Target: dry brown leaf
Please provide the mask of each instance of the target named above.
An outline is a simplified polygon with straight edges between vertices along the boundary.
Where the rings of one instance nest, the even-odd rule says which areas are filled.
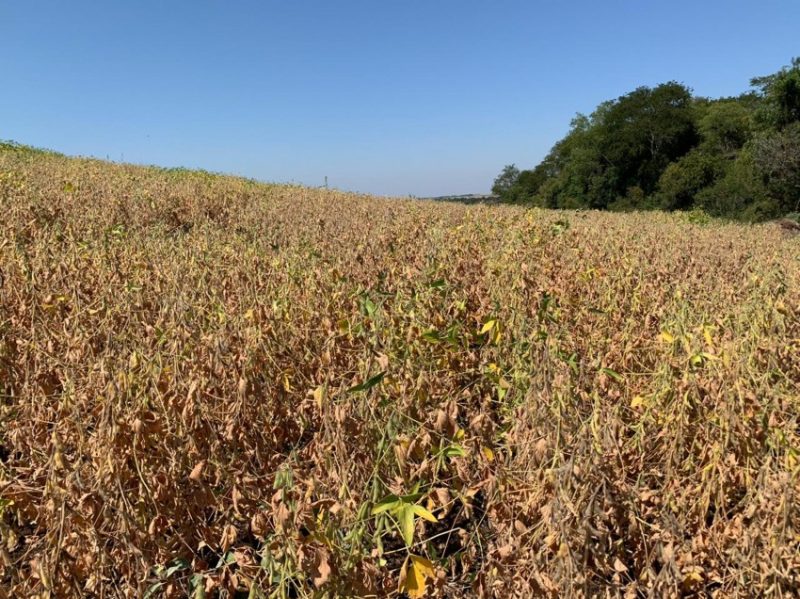
[[[251,517],[250,526],[252,534],[261,540],[264,540],[269,530],[268,524],[269,520],[267,516],[262,512],[258,512]]]
[[[509,557],[514,551],[513,545],[509,543],[499,548],[497,551],[498,556],[502,559]]]
[[[203,471],[205,467],[206,461],[202,460],[196,464],[193,468],[188,478],[199,483],[202,479]]]
[[[237,540],[238,532],[235,526],[227,524],[224,529],[219,544],[223,552],[226,552],[233,544]]]
[[[325,548],[321,548],[316,551],[315,562],[315,569],[313,573],[313,584],[318,588],[325,584],[329,580],[332,571],[329,561],[330,557],[328,552]]]

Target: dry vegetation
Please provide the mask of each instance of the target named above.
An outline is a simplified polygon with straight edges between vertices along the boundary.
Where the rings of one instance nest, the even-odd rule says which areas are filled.
[[[0,155],[0,597],[312,597],[359,596],[501,597],[790,596],[800,592],[800,321],[800,240],[774,225],[696,224],[679,215],[579,213],[390,200],[194,173],[105,164],[5,146]]]

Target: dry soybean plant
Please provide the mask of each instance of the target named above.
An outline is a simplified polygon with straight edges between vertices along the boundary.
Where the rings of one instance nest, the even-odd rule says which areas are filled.
[[[0,598],[33,597],[281,597],[780,597],[800,594],[800,291],[800,240],[775,225],[741,226],[658,213],[628,215],[410,201],[261,183],[206,173],[111,164],[4,145],[0,158]]]

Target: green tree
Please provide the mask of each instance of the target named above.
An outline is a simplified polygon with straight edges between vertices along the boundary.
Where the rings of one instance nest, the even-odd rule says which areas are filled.
[[[503,171],[501,173],[494,181],[492,188],[492,193],[497,196],[506,201],[511,199],[509,196],[511,190],[517,182],[520,175],[519,169],[513,164],[504,167]]]
[[[705,152],[699,149],[695,149],[676,161],[670,163],[666,168],[659,179],[657,192],[655,196],[656,204],[661,208],[668,210],[676,210],[689,209],[693,206],[696,194],[704,188],[710,185],[719,177],[724,174],[725,162],[721,156]]]
[[[751,144],[754,164],[766,188],[769,195],[783,213],[800,211],[800,120],[786,126],[780,131],[760,134],[754,138]]]
[[[538,167],[531,170],[522,170],[519,174],[515,183],[509,191],[510,201],[516,202],[527,203],[533,202],[542,184],[546,181],[547,177],[546,173]]]
[[[750,80],[754,90],[736,97],[717,99],[693,98],[688,87],[673,81],[653,87],[641,87],[614,100],[603,102],[589,116],[578,114],[571,123],[570,130],[534,169],[520,171],[511,165],[495,180],[495,192],[507,201],[522,202],[550,208],[588,208],[622,210],[660,208],[674,211],[701,207],[713,215],[759,221],[800,209],[800,59],[794,59],[791,64],[774,74]]]
[[[685,155],[698,141],[690,90],[674,81],[652,88],[642,87],[619,99],[602,112],[600,126],[600,152],[604,160],[608,162],[607,172],[610,180],[608,190],[618,196],[624,196],[629,188],[640,187],[646,195],[653,192],[662,172],[670,162]]]
[[[643,198],[653,192],[663,171],[671,161],[687,153],[698,140],[690,91],[680,84],[671,82],[652,88],[642,87],[618,99],[601,104],[590,116],[578,115],[573,121],[569,134],[553,147],[545,162],[544,177],[537,184],[537,190],[545,189],[544,184],[549,178],[555,178],[557,183],[546,186],[549,198],[539,198],[539,203],[551,206],[605,208],[625,197],[635,207],[641,206]]]
[[[712,101],[706,108],[703,115],[698,119],[698,128],[701,139],[701,144],[707,152],[721,154],[732,158],[738,150],[742,148],[752,134],[752,108],[746,99]]]
[[[780,129],[791,123],[800,121],[800,58],[794,58],[789,66],[783,68],[776,73],[767,76],[752,78],[751,85],[759,89],[764,101],[759,112],[759,120],[767,126]]]
[[[711,185],[697,192],[694,204],[714,216],[740,218],[746,220],[762,220],[777,216],[778,208],[768,196],[767,191],[761,180],[749,149],[745,147],[728,167],[723,175]]]

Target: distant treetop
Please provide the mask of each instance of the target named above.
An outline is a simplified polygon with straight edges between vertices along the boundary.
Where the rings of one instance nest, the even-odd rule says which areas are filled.
[[[712,215],[754,221],[774,218],[800,209],[800,58],[776,73],[751,79],[752,90],[734,98],[709,99],[694,96],[686,86],[674,81],[651,87],[640,87],[616,99],[601,103],[589,116],[578,114],[573,120],[568,135],[556,143],[542,162],[530,170],[520,170],[514,165],[505,166],[491,190],[504,201],[556,208],[703,210]]]

